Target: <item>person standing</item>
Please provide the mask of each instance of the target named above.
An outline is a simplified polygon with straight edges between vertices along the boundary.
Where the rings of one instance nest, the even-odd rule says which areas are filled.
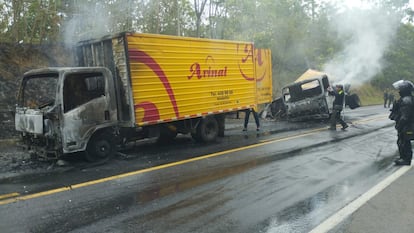
[[[343,85],[337,85],[335,86],[336,90],[333,90],[329,85],[328,89],[328,93],[331,95],[335,96],[335,98],[333,102],[333,106],[332,113],[330,119],[330,125],[329,129],[332,130],[336,130],[336,124],[339,122],[342,126],[342,130],[344,130],[349,127],[345,121],[341,118],[341,112],[343,109],[344,102],[344,98],[345,94],[343,89]]]
[[[384,102],[384,108],[386,108],[388,99],[389,97],[388,89],[387,88],[384,92],[383,96]]]
[[[258,114],[254,108],[250,108],[250,109],[245,110],[245,115],[244,126],[243,131],[247,131],[248,122],[249,122],[250,113],[252,113],[254,117],[257,128],[256,130],[259,131],[260,129],[260,123]]]
[[[396,121],[395,127],[397,131],[398,138],[397,139],[397,144],[400,156],[400,158],[394,162],[397,165],[411,165],[412,155],[412,149],[411,142],[414,138],[413,132],[414,130],[414,99],[412,95],[412,91],[414,90],[414,86],[412,82],[405,80],[401,80],[392,84],[399,92],[400,98],[394,103],[389,116],[389,119]]]

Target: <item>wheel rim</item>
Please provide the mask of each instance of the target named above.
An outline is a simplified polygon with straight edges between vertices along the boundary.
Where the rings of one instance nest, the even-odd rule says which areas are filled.
[[[210,122],[206,125],[205,134],[207,136],[209,136],[215,133],[216,129],[215,131],[215,124]]]
[[[213,118],[207,118],[203,120],[205,122],[203,122],[199,125],[198,132],[201,141],[208,142],[214,141],[216,139],[218,132],[218,125],[217,121]]]
[[[102,161],[107,159],[111,156],[114,151],[114,146],[110,140],[111,137],[103,135],[100,135],[100,136],[93,138],[90,142],[85,154],[85,157],[88,161],[93,162]]]
[[[106,140],[98,140],[95,144],[94,149],[94,153],[96,156],[97,157],[101,158],[105,158],[109,156],[111,152],[111,144]]]

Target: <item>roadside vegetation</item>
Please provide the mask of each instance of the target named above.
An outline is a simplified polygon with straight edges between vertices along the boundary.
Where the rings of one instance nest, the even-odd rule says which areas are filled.
[[[414,45],[413,10],[408,6],[409,0],[395,1],[384,1],[368,0],[369,9],[351,9],[345,5],[346,1],[286,0],[156,0],[150,1],[138,0],[2,0],[0,6],[0,103],[13,106],[16,79],[24,72],[33,68],[48,66],[71,65],[71,47],[78,41],[120,32],[127,31],[232,40],[253,41],[257,47],[270,48],[272,52],[274,95],[275,99],[280,93],[281,87],[293,81],[309,68],[331,73],[351,83],[351,91],[358,94],[363,105],[381,104],[383,90],[399,79],[413,79],[414,67]]]
[[[357,94],[359,97],[363,106],[376,105],[384,104],[383,103],[383,90],[380,89],[368,83],[361,86],[357,88],[351,90],[351,92]]]

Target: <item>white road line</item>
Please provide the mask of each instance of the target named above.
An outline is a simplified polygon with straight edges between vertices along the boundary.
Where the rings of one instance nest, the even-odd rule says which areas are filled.
[[[395,172],[372,188],[371,189],[349,204],[341,209],[336,213],[323,222],[311,231],[309,233],[325,233],[332,229],[352,214],[372,198],[383,190],[400,177],[412,168],[411,166],[403,166]]]

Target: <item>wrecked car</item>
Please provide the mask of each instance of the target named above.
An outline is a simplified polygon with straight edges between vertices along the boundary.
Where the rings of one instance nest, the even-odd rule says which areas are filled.
[[[318,77],[298,82],[296,82],[282,88],[282,98],[288,120],[297,120],[297,121],[309,119],[324,119],[329,118],[332,111],[332,105],[334,98],[333,96],[329,95],[327,89],[330,84],[327,75]]]
[[[283,103],[283,107],[284,113],[287,119],[293,121],[298,121],[314,119],[329,119],[332,112],[333,101],[335,97],[330,95],[326,89],[331,85],[327,75],[323,73],[315,71],[308,71],[295,82],[282,88],[282,95],[281,99]],[[356,94],[349,94],[350,85],[346,84],[344,89],[345,91],[345,101],[344,105],[349,107],[351,110],[361,106],[359,98]]]

